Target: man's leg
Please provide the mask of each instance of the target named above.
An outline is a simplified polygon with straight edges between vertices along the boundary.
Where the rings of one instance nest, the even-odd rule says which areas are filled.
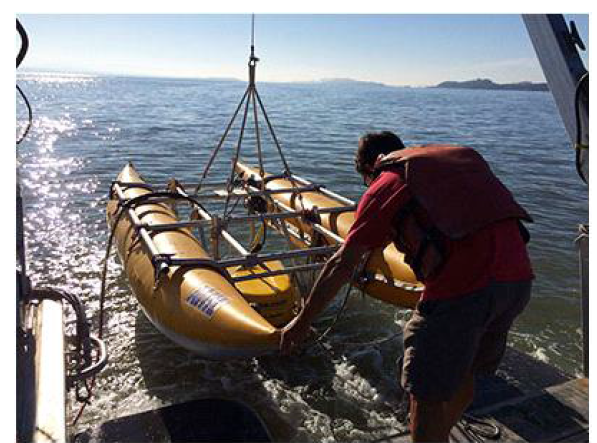
[[[413,395],[410,396],[410,422],[411,440],[414,442],[449,442],[449,432],[450,428],[448,427],[445,406],[445,402],[441,401],[418,399]]]
[[[468,373],[463,382],[452,398],[449,401],[445,402],[446,423],[448,427],[448,433],[460,420],[463,414],[473,401],[474,395],[474,389],[475,379],[473,373]]]
[[[447,442],[452,428],[459,422],[463,414],[472,402],[474,395],[474,377],[471,373],[466,378],[462,385],[449,401],[434,401],[418,399],[413,395],[410,395],[410,428],[413,442]]]

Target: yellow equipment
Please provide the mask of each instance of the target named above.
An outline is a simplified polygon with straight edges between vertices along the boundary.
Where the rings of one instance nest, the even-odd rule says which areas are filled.
[[[296,296],[288,275],[280,275],[243,281],[235,287],[228,277],[264,272],[261,266],[244,269],[238,266],[229,270],[229,274],[210,266],[207,260],[205,266],[172,266],[156,279],[155,256],[166,256],[172,259],[210,258],[189,227],[176,227],[160,231],[151,231],[151,225],[177,223],[177,219],[168,202],[148,202],[128,209],[129,213],[120,218],[114,232],[119,254],[132,288],[143,310],[151,322],[163,333],[175,342],[208,358],[217,359],[221,358],[253,356],[278,350],[279,331],[276,327],[292,317]],[[113,229],[120,203],[151,192],[130,163],[122,170],[115,185],[118,195],[114,195],[107,207],[108,223]],[[280,269],[283,265],[278,261],[266,262],[267,269]],[[152,243],[146,243],[147,235]]]
[[[168,186],[168,191],[156,192],[144,182],[131,164],[124,168],[113,185],[107,215],[119,253],[131,286],[145,314],[156,327],[178,344],[213,359],[254,356],[278,350],[281,328],[297,314],[299,295],[291,277],[294,273],[321,269],[327,258],[341,246],[355,219],[355,204],[341,196],[292,174],[257,90],[255,80],[256,59],[252,47],[249,62],[249,84],[220,141],[210,156],[194,194],[190,195],[174,180]],[[355,273],[353,282],[374,297],[400,307],[414,308],[423,288],[394,245],[372,252]],[[230,176],[224,188],[205,195],[203,184],[244,103],[244,111]],[[284,167],[284,173],[277,176],[265,174],[257,113],[260,109]],[[253,108],[253,121],[259,168],[252,168],[238,161],[251,103]],[[300,249],[271,253],[261,253],[268,225]],[[227,230],[230,223],[240,223],[246,233],[250,225],[253,234],[255,222],[261,222],[262,229],[248,250]],[[181,199],[191,203],[193,210],[189,221],[179,221],[173,203]],[[211,199],[226,199],[223,214],[213,215],[202,205]],[[225,240],[241,257],[221,259],[220,240]],[[236,203],[230,205],[232,199],[244,199],[249,215],[235,216]],[[202,234],[200,242],[191,229],[210,227],[209,245]],[[307,263],[286,265],[281,260],[305,259]]]

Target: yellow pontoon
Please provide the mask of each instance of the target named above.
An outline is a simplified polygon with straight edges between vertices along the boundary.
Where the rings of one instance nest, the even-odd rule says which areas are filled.
[[[162,275],[156,276],[156,257],[167,257],[176,264],[176,259],[209,259],[208,255],[189,228],[181,227],[152,231],[152,225],[166,225],[175,223],[179,220],[168,202],[154,202],[150,199],[145,203],[127,209],[129,213],[121,217],[114,233],[119,254],[134,293],[147,317],[159,330],[175,342],[208,358],[220,358],[252,356],[275,351],[279,341],[279,331],[272,323],[288,320],[295,302],[295,293],[288,275],[277,275],[261,279],[254,279],[232,284],[230,277],[262,272],[263,268],[258,265],[251,268],[232,267],[225,273],[209,265],[209,260],[205,265],[171,266]],[[130,163],[122,170],[114,186],[113,199],[108,203],[107,213],[109,226],[114,227],[120,202],[125,202],[151,192]],[[275,302],[282,307],[287,318],[269,321],[257,311],[260,304],[267,306]],[[268,269],[280,269],[283,265],[278,261],[266,262]]]

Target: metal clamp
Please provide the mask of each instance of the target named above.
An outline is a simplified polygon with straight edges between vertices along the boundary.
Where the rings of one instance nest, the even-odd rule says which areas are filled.
[[[155,255],[151,257],[151,261],[154,268],[154,291],[158,288],[161,281],[162,281],[163,277],[167,275],[170,269],[171,263],[171,259],[174,254],[167,254],[161,253]]]

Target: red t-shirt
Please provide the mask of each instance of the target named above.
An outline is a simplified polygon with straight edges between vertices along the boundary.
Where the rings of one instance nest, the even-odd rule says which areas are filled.
[[[500,281],[519,281],[533,278],[532,268],[526,247],[515,220],[507,219],[490,225],[459,240],[446,239],[447,261],[437,275],[424,282],[425,288],[421,300],[444,299],[461,296],[486,286],[491,280]],[[385,246],[392,240],[392,230],[395,214],[411,197],[408,187],[404,185],[399,173],[392,171],[385,171],[372,183],[359,202],[355,221],[346,239],[346,244],[356,243],[369,249]]]

